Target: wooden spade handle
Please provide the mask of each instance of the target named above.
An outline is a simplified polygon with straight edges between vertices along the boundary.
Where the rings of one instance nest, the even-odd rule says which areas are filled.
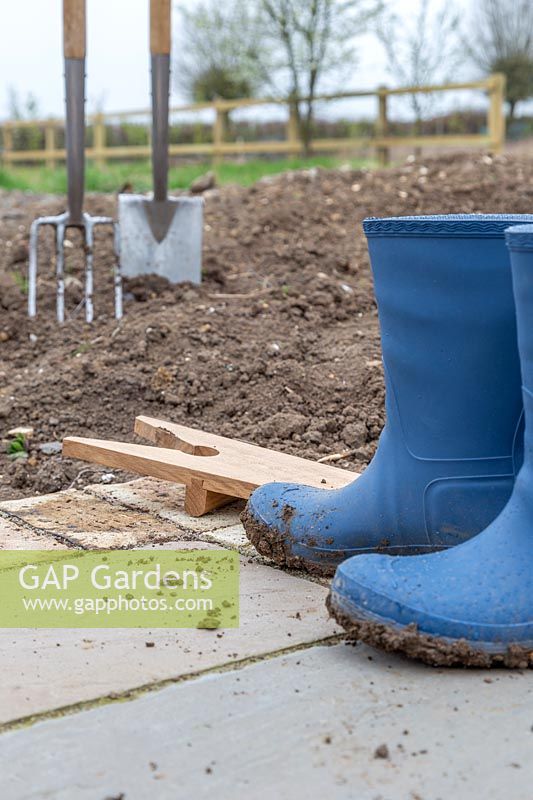
[[[150,50],[152,55],[169,55],[171,48],[171,0],[150,0]]]
[[[81,59],[85,58],[86,50],[86,7],[85,0],[63,0],[63,45],[64,57],[68,59]]]

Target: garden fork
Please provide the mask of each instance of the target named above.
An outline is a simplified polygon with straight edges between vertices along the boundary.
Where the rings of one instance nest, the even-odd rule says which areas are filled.
[[[117,223],[110,217],[92,216],[83,211],[84,189],[85,145],[85,53],[86,47],[85,0],[63,0],[63,44],[65,71],[67,178],[68,187],[67,210],[60,215],[43,217],[34,220],[30,228],[28,313],[31,318],[36,315],[38,244],[39,227],[46,225],[53,226],[56,232],[57,321],[63,323],[65,318],[64,243],[66,228],[76,228],[82,231],[85,251],[85,277],[84,300],[86,322],[92,322],[94,314],[93,303],[93,259],[94,227],[100,225],[109,225],[113,226],[115,259],[114,272],[115,316],[119,320],[122,316],[122,283],[119,258],[119,232]]]

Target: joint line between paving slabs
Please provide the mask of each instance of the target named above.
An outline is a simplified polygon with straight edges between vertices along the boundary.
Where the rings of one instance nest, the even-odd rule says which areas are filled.
[[[55,539],[76,549],[86,550],[90,549],[77,541],[64,534],[52,529],[47,529],[36,526],[27,520],[20,517],[14,513],[0,508],[0,517],[12,522],[18,527],[28,530],[41,536]]]
[[[343,632],[328,637],[262,654],[245,658],[239,660],[174,677],[167,678],[151,683],[142,685],[120,692],[112,692],[103,696],[23,717],[4,723],[0,725],[0,735],[16,730],[28,728],[38,723],[56,719],[116,703],[133,701],[153,692],[209,675],[219,674],[242,669],[248,666],[319,646],[328,647],[335,645],[343,641],[347,637]]]

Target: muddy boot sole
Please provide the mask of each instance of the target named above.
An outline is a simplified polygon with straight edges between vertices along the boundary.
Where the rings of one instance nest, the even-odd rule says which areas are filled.
[[[360,612],[361,616],[356,617],[348,613],[336,602],[334,593],[330,592],[326,600],[326,606],[331,617],[346,630],[348,640],[355,642],[362,642],[385,652],[402,654],[410,658],[435,667],[463,667],[480,668],[503,667],[515,669],[533,668],[533,650],[517,645],[509,645],[505,650],[493,651],[476,647],[464,639],[452,639],[435,637],[419,632],[416,625],[400,626],[375,619],[365,618],[367,612]]]
[[[240,518],[245,530],[247,538],[260,554],[274,561],[277,565],[297,570],[301,570],[318,577],[330,578],[334,575],[337,565],[319,564],[299,556],[294,555],[291,551],[290,542],[277,531],[257,520],[246,506]]]

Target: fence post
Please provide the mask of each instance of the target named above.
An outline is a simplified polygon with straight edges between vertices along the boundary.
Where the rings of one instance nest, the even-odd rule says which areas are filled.
[[[48,168],[54,169],[56,166],[56,160],[54,156],[55,146],[55,125],[54,121],[50,119],[47,122],[45,126],[45,163]]]
[[[213,157],[213,164],[215,165],[221,163],[223,156],[221,148],[226,138],[227,132],[227,110],[220,107],[215,101],[215,108],[216,114],[213,129],[213,142],[214,146]]]
[[[94,162],[97,167],[104,168],[106,164],[105,152],[106,142],[106,136],[105,119],[103,113],[98,113],[94,116],[93,127],[93,142]]]
[[[291,147],[290,151],[288,153],[289,156],[294,156],[299,153],[301,146],[296,103],[298,102],[292,99],[289,102],[289,114],[287,126],[287,140]]]
[[[388,130],[387,104],[388,94],[386,85],[378,87],[378,117],[376,127],[376,134],[378,138],[386,137]],[[379,166],[387,166],[390,161],[390,153],[389,148],[378,145],[376,149],[378,162]]]
[[[504,109],[506,79],[504,74],[500,73],[496,73],[489,77],[489,106],[487,114],[487,125],[490,142],[489,147],[492,153],[497,154],[502,152],[505,142],[505,132],[506,127]]]
[[[2,161],[7,165],[11,160],[10,156],[13,150],[13,131],[10,123],[6,122],[3,126],[3,144]]]

